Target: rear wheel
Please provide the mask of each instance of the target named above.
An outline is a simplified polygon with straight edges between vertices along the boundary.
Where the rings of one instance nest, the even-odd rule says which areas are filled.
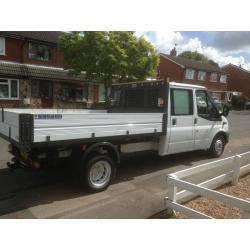
[[[223,154],[225,146],[225,138],[221,135],[219,135],[214,138],[209,150],[209,152],[212,157],[219,157]]]
[[[94,192],[99,192],[104,190],[109,186],[115,175],[115,166],[114,162],[111,157],[110,157],[106,155],[96,155],[87,160],[87,162],[82,164],[80,174],[81,178],[81,182],[89,191]]]

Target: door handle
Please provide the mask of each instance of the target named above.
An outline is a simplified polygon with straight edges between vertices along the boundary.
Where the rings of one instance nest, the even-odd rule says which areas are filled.
[[[176,126],[177,122],[177,120],[178,119],[174,118],[172,120],[172,125],[175,126]]]
[[[198,118],[194,118],[194,124],[197,124],[198,120]]]

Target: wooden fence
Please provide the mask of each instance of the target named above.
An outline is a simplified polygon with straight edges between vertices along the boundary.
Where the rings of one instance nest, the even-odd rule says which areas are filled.
[[[185,206],[181,204],[197,196],[203,196],[215,200],[219,201],[232,206],[237,207],[243,211],[243,218],[250,218],[250,201],[238,198],[213,190],[227,183],[232,182],[233,185],[237,185],[240,176],[242,176],[250,172],[250,151],[248,152],[223,159],[204,164],[191,168],[187,169],[174,173],[168,175],[167,179],[168,197],[165,198],[166,207],[173,210],[178,211],[192,218],[212,218],[212,217],[194,210]],[[226,171],[222,174],[198,184],[194,184],[190,182],[182,179],[186,178],[185,179],[196,174],[204,173],[208,171],[213,171],[223,169],[226,168]],[[177,193],[177,188],[184,189]]]

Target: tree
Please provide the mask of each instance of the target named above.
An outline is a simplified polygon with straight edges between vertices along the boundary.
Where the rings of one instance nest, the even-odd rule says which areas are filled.
[[[244,96],[235,96],[235,94],[232,98],[231,102],[232,106],[233,109],[238,110],[242,110],[244,109],[247,102],[247,98]]]
[[[153,77],[156,75],[156,71],[159,61],[159,56],[152,44],[147,41],[142,37],[136,37],[133,32],[129,31],[99,32],[74,32],[66,34],[60,38],[59,44],[64,54],[66,68],[70,69],[72,74],[79,74],[84,71],[88,80],[98,79],[104,83],[107,97],[107,89],[112,83],[114,79],[119,82],[135,80],[142,80],[148,77]]]
[[[202,62],[206,64],[208,64],[218,67],[219,65],[215,62],[202,54],[196,51],[195,52],[189,51],[185,51],[178,55],[178,57],[180,57],[190,59]]]

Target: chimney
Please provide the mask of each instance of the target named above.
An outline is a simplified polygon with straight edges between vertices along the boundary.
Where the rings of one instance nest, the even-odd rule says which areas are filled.
[[[170,56],[176,56],[177,54],[176,47],[176,43],[175,46],[170,52]]]

